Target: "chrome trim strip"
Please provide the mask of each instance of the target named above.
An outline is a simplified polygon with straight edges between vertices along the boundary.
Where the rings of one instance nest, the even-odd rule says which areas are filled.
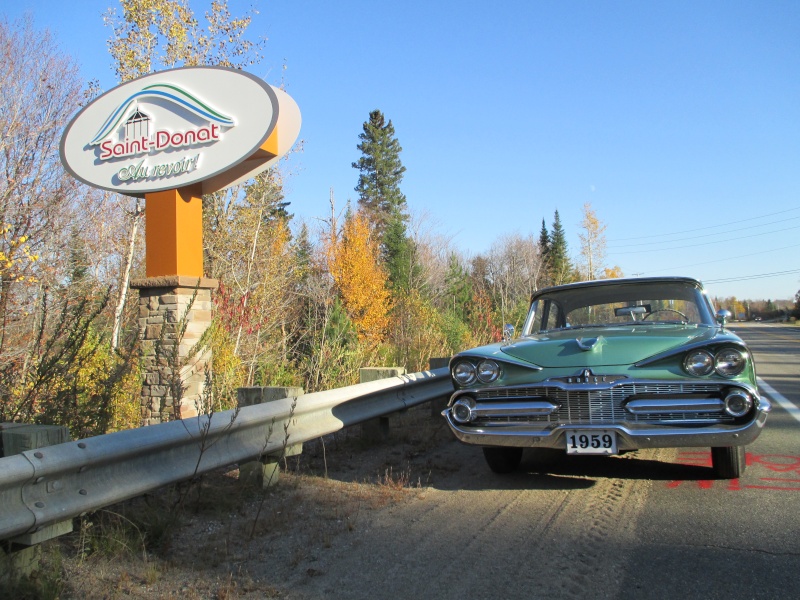
[[[656,399],[637,399],[631,400],[624,404],[624,409],[632,414],[638,415],[645,414],[656,414],[668,412],[700,413],[705,412],[720,412],[724,411],[725,405],[724,401],[715,399],[685,399],[660,398]]]
[[[473,415],[477,418],[481,417],[485,418],[509,416],[547,416],[558,410],[558,405],[545,401],[519,402],[507,403],[503,402],[483,403],[477,403],[473,409]]]
[[[567,383],[554,378],[539,382],[527,384],[477,387],[457,389],[451,398],[449,406],[455,401],[458,396],[466,394],[474,396],[484,393],[489,393],[499,390],[534,390],[538,388],[558,388],[565,391],[607,390],[615,387],[635,385],[677,386],[686,385],[718,386],[723,387],[740,387],[747,391],[753,398],[756,404],[763,400],[754,386],[747,382],[706,378],[666,380],[662,379],[644,379],[634,378],[620,379],[606,382],[598,381],[575,383]],[[603,375],[597,375],[596,379],[602,379]],[[514,396],[504,396],[510,398]]]

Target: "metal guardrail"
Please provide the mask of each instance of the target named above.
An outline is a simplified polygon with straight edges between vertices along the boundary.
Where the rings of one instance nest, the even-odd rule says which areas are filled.
[[[308,441],[370,419],[415,406],[449,394],[453,390],[447,367],[270,402],[185,420],[118,432],[47,447],[0,459],[0,540],[38,531],[45,527],[222,467],[280,453],[288,446]]]

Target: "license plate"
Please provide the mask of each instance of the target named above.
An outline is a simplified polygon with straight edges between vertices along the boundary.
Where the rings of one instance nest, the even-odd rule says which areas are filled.
[[[593,454],[608,455],[617,454],[617,437],[615,431],[607,430],[567,430],[566,437],[567,454]]]

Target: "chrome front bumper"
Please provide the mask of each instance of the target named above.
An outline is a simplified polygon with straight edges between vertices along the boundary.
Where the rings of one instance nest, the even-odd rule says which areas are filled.
[[[556,419],[557,412],[564,415],[563,402],[552,398],[563,393],[585,393],[588,387],[559,385],[554,391],[552,383],[547,386],[540,384],[509,391],[509,396],[498,398],[507,391],[499,388],[474,391],[460,390],[452,396],[449,406],[442,413],[455,436],[464,443],[485,446],[507,446],[566,449],[566,434],[573,430],[614,431],[617,435],[617,446],[619,451],[652,448],[740,446],[753,442],[760,434],[771,406],[768,400],[759,396],[756,390],[747,389],[755,400],[754,416],[747,423],[735,422],[714,422],[709,413],[720,411],[720,401],[712,399],[683,401],[679,399],[669,399],[672,393],[656,394],[663,400],[655,404],[667,405],[683,413],[681,420],[660,419],[649,401],[621,399],[618,394],[610,414],[602,402],[593,401],[592,410],[602,414],[602,418],[567,422]],[[452,404],[463,395],[480,396],[474,408],[478,423],[460,423],[452,417]],[[619,384],[598,386],[590,391],[607,394]],[[652,385],[656,382],[636,382],[637,385]],[[550,394],[538,395],[546,387]],[[524,398],[515,393],[520,391],[526,392]],[[584,406],[581,417],[587,414]]]

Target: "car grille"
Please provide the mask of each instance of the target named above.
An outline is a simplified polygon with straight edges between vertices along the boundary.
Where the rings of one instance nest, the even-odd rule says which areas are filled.
[[[718,411],[697,413],[677,412],[662,412],[655,414],[631,414],[623,408],[624,402],[632,396],[639,396],[673,398],[691,394],[704,394],[710,397],[722,398],[725,385],[711,383],[636,383],[631,382],[601,389],[564,388],[551,386],[542,386],[518,388],[495,388],[477,391],[477,402],[520,400],[546,400],[558,406],[558,410],[549,415],[535,416],[486,417],[473,421],[474,425],[494,423],[554,423],[592,425],[631,423],[720,423],[733,422],[734,418]]]

